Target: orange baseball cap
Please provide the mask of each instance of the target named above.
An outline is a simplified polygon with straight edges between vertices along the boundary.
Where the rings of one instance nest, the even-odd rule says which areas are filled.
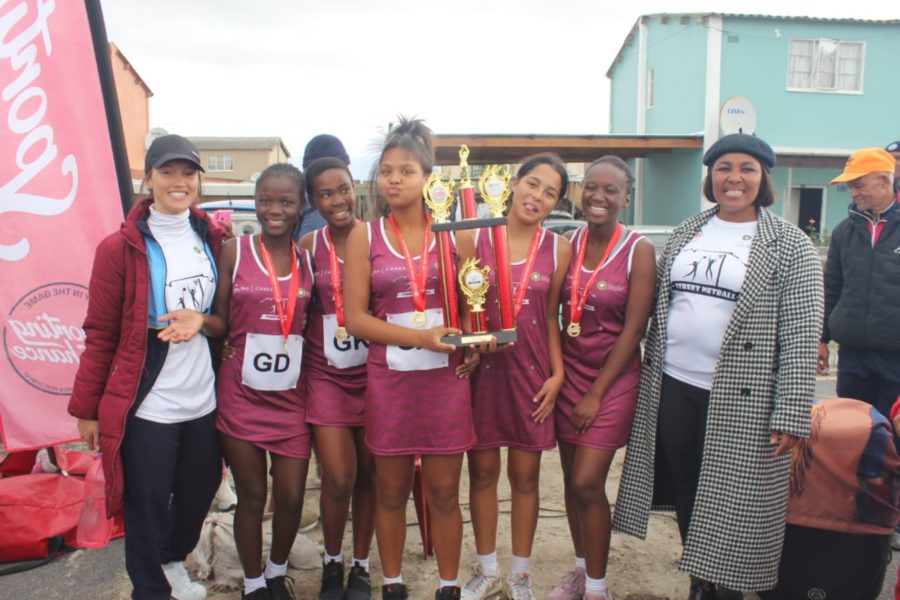
[[[894,174],[896,160],[890,153],[880,148],[871,147],[858,150],[851,154],[841,174],[830,182],[832,185],[851,181],[872,173],[881,172]]]

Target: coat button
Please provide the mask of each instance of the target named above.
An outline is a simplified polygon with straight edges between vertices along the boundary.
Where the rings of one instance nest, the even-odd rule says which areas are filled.
[[[741,395],[746,397],[751,395],[751,391],[750,388],[742,388],[741,391]]]
[[[744,349],[748,351],[753,349],[753,343],[751,342],[746,342],[744,345]]]

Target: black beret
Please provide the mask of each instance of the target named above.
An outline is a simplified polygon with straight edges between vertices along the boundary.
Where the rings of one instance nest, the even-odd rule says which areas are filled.
[[[775,154],[771,147],[763,140],[755,136],[742,133],[737,133],[723,136],[709,148],[703,158],[703,164],[709,168],[720,156],[729,153],[743,153],[755,157],[764,167],[768,171],[775,166],[776,160]]]

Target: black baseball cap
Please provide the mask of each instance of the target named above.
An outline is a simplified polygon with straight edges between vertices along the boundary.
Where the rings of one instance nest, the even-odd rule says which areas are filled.
[[[884,149],[888,152],[900,152],[900,141],[895,141],[888,144]]]
[[[198,148],[188,139],[175,134],[170,134],[156,138],[147,150],[145,158],[145,173],[149,173],[151,169],[159,167],[174,160],[183,160],[194,164],[200,171],[204,171],[201,163],[201,159]]]

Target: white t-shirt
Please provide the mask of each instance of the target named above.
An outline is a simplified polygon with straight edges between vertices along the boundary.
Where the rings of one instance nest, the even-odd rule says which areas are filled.
[[[757,231],[757,221],[737,223],[727,222],[714,215],[674,259],[671,271],[672,291],[668,315],[666,349],[663,371],[671,377],[700,388],[710,389],[723,338],[739,297],[747,269],[751,245]]]
[[[207,338],[199,333],[188,342],[170,343],[164,364],[152,388],[135,413],[140,418],[159,423],[177,423],[205,416],[215,409],[214,377]],[[202,240],[190,225],[188,210],[181,215],[164,215],[151,207],[148,222],[151,232],[163,251],[166,263],[166,277],[165,298],[167,311],[188,308],[203,312],[211,306],[215,290],[215,276]]]

